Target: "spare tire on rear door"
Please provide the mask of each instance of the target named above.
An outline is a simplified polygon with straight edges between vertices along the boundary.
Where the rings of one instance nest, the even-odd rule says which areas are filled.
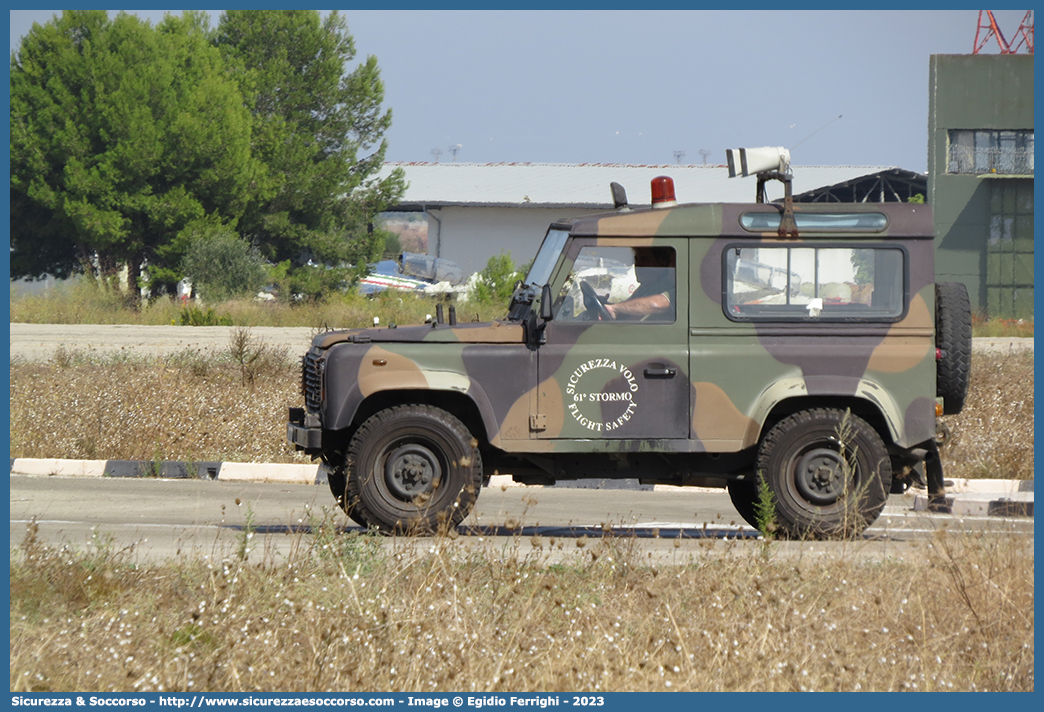
[[[941,352],[937,365],[937,396],[943,398],[944,415],[957,414],[962,410],[967,392],[971,365],[971,320],[969,296],[964,282],[936,283],[935,296],[936,322],[936,346]]]

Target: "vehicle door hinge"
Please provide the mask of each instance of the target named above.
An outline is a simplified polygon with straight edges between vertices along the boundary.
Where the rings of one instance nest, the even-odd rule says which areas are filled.
[[[531,431],[539,432],[547,429],[547,418],[546,414],[531,414],[530,419],[530,427]]]

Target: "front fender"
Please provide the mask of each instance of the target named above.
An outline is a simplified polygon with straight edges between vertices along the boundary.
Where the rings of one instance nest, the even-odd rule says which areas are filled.
[[[453,394],[468,399],[478,413],[488,434],[492,435],[497,432],[497,423],[489,400],[484,391],[469,376],[454,370],[424,368],[408,357],[377,346],[372,346],[362,353],[345,350],[343,354],[332,354],[326,366],[326,383],[324,428],[330,430],[344,430],[351,426],[364,402],[370,397],[385,392],[414,392],[423,391]]]

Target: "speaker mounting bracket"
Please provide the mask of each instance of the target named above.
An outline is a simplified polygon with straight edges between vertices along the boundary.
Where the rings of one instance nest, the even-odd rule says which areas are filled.
[[[797,238],[798,234],[793,207],[792,182],[793,175],[789,172],[773,171],[765,171],[757,173],[757,186],[756,203],[766,203],[765,183],[770,180],[778,180],[783,183],[785,192],[783,204],[773,203],[780,209],[781,217],[778,234],[782,238]]]

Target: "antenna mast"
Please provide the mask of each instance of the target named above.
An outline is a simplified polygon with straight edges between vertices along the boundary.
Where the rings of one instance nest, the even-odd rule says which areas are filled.
[[[1012,49],[1012,53],[1016,53],[1025,44],[1030,55],[1034,54],[1034,24],[1033,11],[1029,9],[1026,13],[1015,35],[1019,37],[1018,41]]]
[[[1033,10],[1027,11],[1022,20],[1016,33],[1018,40],[1014,46],[1006,40],[997,23],[991,10],[980,10],[974,45],[972,54],[979,54],[991,37],[995,38],[998,44],[1001,55],[1014,54],[1025,44],[1028,54],[1034,54],[1034,39]]]
[[[1000,29],[991,10],[980,10],[979,14],[974,47],[972,54],[978,54],[991,37],[995,37],[998,43],[1000,50],[1000,54],[1010,54],[1011,50],[1008,43]],[[986,16],[985,21],[983,16],[984,12]],[[980,42],[980,33],[982,37]]]

